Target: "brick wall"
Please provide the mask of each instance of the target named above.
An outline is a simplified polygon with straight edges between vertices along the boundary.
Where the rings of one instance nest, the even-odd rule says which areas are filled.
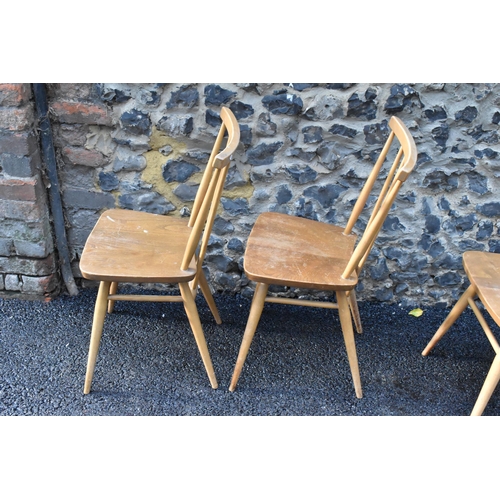
[[[58,293],[60,284],[52,235],[46,189],[42,178],[41,157],[36,134],[36,120],[30,84],[0,84],[0,292],[2,296],[34,297],[38,298],[51,296]]]

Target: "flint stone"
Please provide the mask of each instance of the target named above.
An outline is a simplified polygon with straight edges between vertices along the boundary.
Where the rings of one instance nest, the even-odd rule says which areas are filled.
[[[300,97],[288,93],[286,94],[272,95],[266,96],[262,99],[262,103],[270,112],[274,114],[299,115],[302,110],[303,103]]]
[[[293,165],[295,166],[286,167],[285,171],[289,174],[293,181],[299,184],[303,184],[314,181],[318,175],[317,172],[308,166],[301,166]]]
[[[363,118],[369,120],[376,118],[377,110],[377,106],[375,102],[373,102],[376,96],[373,91],[368,91],[371,89],[368,89],[365,94],[366,101],[362,101],[359,97],[357,93],[352,94],[348,100],[348,104],[347,117]]]
[[[129,111],[127,111],[119,118],[123,128],[128,132],[134,135],[151,135],[151,121],[148,114],[136,109],[132,109]]]
[[[247,154],[247,161],[252,165],[258,166],[272,164],[274,161],[274,154],[280,149],[283,144],[282,142],[277,142],[269,144],[260,144],[253,148],[248,149]]]
[[[143,193],[125,194],[119,197],[120,206],[123,208],[148,212],[156,214],[164,215],[175,210],[175,206],[159,194],[154,192]]]
[[[447,118],[447,114],[444,108],[440,106],[436,106],[431,109],[426,109],[424,112],[424,116],[432,122],[440,120],[444,120]]]
[[[226,103],[233,97],[237,95],[237,93],[223,88],[218,85],[207,85],[204,90],[205,100],[205,104],[210,105],[220,106]]]
[[[342,107],[342,103],[333,96],[331,95],[320,95],[315,97],[310,106],[305,110],[304,115],[305,118],[312,121],[329,121],[333,119],[342,117],[343,113]]]
[[[200,168],[190,163],[180,160],[170,160],[164,165],[162,174],[165,181],[168,182],[178,182],[183,183],[196,172],[200,172]]]
[[[104,191],[112,191],[118,188],[119,184],[119,179],[114,173],[100,172],[99,175],[99,184],[100,188]]]
[[[339,196],[341,194],[347,190],[347,188],[336,184],[326,184],[328,185],[316,186],[312,186],[303,191],[304,196],[316,199],[320,203],[323,208],[327,208],[334,205],[335,201]]]
[[[240,101],[236,101],[231,103],[229,107],[234,114],[237,120],[241,120],[249,117],[254,114],[254,110],[252,106],[244,103]]]
[[[258,136],[270,137],[275,135],[277,130],[277,125],[271,121],[270,114],[268,113],[261,113],[258,118],[256,128],[256,132]]]
[[[169,135],[174,137],[183,136],[189,136],[193,129],[193,117],[190,115],[169,115],[161,118],[157,124],[157,128],[165,132]]]
[[[482,214],[488,217],[496,217],[500,216],[500,202],[489,202],[482,205],[478,205],[476,206],[476,210]]]
[[[190,109],[198,105],[199,99],[199,93],[197,89],[191,86],[187,85],[183,85],[178,90],[171,93],[171,97],[166,106],[167,109],[171,109],[175,107],[184,107]]]
[[[225,210],[231,215],[236,216],[241,215],[245,215],[249,214],[248,200],[241,198],[232,199],[226,198],[221,198],[221,202]]]
[[[179,198],[184,201],[194,201],[199,188],[199,184],[189,183],[180,184],[173,190],[173,194]]]

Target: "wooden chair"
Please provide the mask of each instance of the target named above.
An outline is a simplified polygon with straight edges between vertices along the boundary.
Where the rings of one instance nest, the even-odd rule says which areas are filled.
[[[481,416],[500,379],[500,346],[474,300],[479,299],[492,319],[500,326],[500,254],[477,251],[468,251],[463,254],[463,266],[469,280],[470,284],[450,312],[422,353],[426,357],[436,344],[454,323],[469,304],[475,314],[495,352],[495,357],[472,411],[471,416]]]
[[[183,302],[186,313],[212,387],[217,389],[217,382],[195,303],[196,292],[199,286],[217,323],[222,323],[202,267],[210,234],[220,200],[231,157],[239,144],[240,132],[238,124],[232,112],[223,106],[220,115],[222,124],[199,186],[188,222],[183,218],[119,209],[109,209],[102,214],[89,236],[80,260],[80,266],[83,278],[100,281],[95,307],[84,390],[87,395],[90,391],[106,310],[112,312],[116,300],[140,301]],[[167,283],[178,284],[181,296],[141,295],[126,295],[117,293],[118,283]],[[224,150],[220,152],[226,132],[228,136]]]
[[[248,239],[244,260],[244,270],[249,279],[257,283],[247,323],[229,389],[234,391],[262,312],[265,302],[338,309],[356,394],[359,399],[362,393],[351,315],[359,333],[362,329],[355,294],[355,290],[360,272],[401,186],[416,164],[417,152],[413,138],[400,119],[393,117],[389,120],[390,134],[360,194],[345,228],[303,218],[277,213],[264,213],[259,215]],[[400,146],[362,236],[356,246],[357,236],[351,232],[366,204],[395,137],[399,142]],[[271,284],[336,292],[337,303],[312,300],[267,297],[268,288]]]

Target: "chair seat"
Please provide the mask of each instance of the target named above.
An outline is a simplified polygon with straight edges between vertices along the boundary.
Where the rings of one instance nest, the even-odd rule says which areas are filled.
[[[245,273],[253,281],[264,283],[322,290],[351,290],[357,285],[357,276],[345,280],[341,277],[352,254],[357,239],[356,235],[343,235],[343,228],[329,224],[289,215],[277,213],[262,213],[257,219],[248,239],[244,262]]]
[[[471,283],[476,289],[481,301],[497,324],[500,325],[500,254],[477,251],[468,251],[463,254],[463,262],[464,268]]]
[[[194,265],[183,272],[180,268],[187,242],[192,229],[188,227],[186,219],[123,209],[112,209],[104,212],[97,222],[86,243],[80,262],[80,268],[84,278],[98,281],[174,283],[183,282],[192,280],[196,273]]]

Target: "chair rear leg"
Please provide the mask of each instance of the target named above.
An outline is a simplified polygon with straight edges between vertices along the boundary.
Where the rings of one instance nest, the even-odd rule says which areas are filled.
[[[441,338],[455,322],[468,305],[468,300],[473,299],[476,295],[476,291],[474,286],[470,285],[466,291],[461,296],[444,321],[436,332],[431,340],[422,352],[423,357],[427,355]]]
[[[243,337],[235,367],[233,373],[229,389],[232,393],[235,389],[242,370],[243,365],[245,361],[258,324],[260,319],[269,285],[262,283],[258,283],[254,295],[252,302],[248,320]]]
[[[339,315],[346,348],[350,367],[355,391],[357,398],[362,398],[362,390],[357,356],[354,337],[354,330],[353,330],[351,314],[349,308],[349,301],[345,291],[338,291],[336,294],[339,307]]]
[[[180,292],[183,299],[184,307],[193,333],[203,362],[210,382],[213,389],[217,389],[218,385],[206,342],[201,323],[198,313],[193,295],[188,283],[179,283]]]
[[[101,281],[98,292],[95,305],[92,330],[90,342],[87,366],[84,388],[84,394],[88,394],[90,391],[95,365],[101,338],[108,300],[108,295],[110,286],[110,282]]]
[[[217,324],[221,324],[222,322],[217,308],[211,292],[210,288],[203,270],[200,270],[199,275],[199,285],[202,292],[215,320]]]
[[[357,333],[363,333],[362,325],[358,307],[357,301],[354,289],[348,294],[349,304],[352,316],[356,329]]]
[[[110,287],[109,294],[112,295],[117,293],[118,286],[118,282],[112,282]],[[114,309],[115,301],[113,300],[108,300],[107,312],[110,313],[112,313]]]
[[[472,411],[471,416],[481,416],[486,406],[490,399],[492,394],[496,387],[500,379],[500,354],[497,354],[494,359],[490,369],[486,378],[474,407]]]

